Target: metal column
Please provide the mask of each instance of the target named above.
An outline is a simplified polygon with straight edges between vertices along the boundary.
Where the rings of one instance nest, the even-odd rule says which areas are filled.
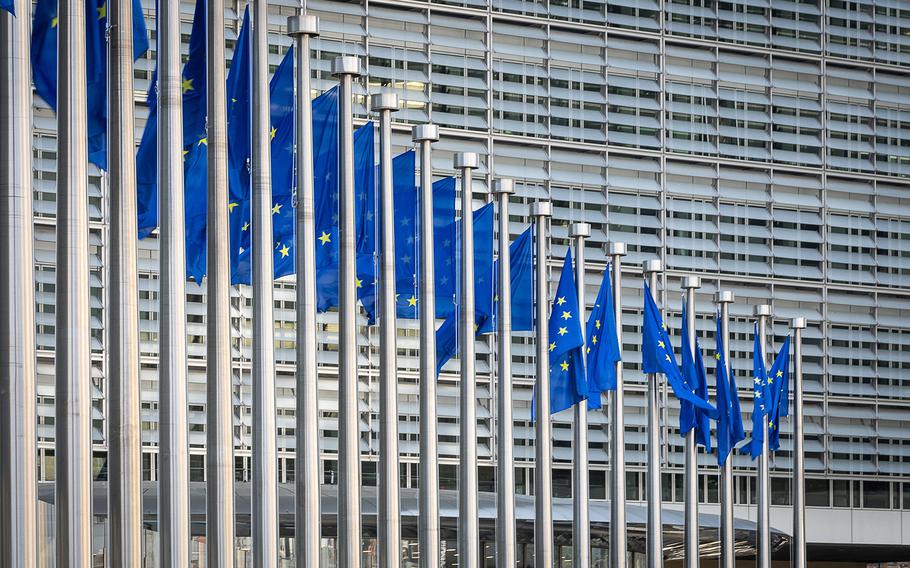
[[[85,32],[86,21],[85,2],[61,2],[58,7],[58,93],[56,273],[56,340],[55,345],[56,405],[56,539],[58,564],[72,568],[88,568],[92,561],[92,393],[90,340],[89,237],[87,157],[86,41]]]
[[[793,434],[794,443],[793,532],[793,551],[792,556],[793,568],[806,568],[806,561],[805,490],[804,422],[803,409],[802,345],[802,334],[807,325],[806,317],[795,317],[790,324],[794,334],[794,430]]]
[[[498,289],[494,293],[498,295],[498,311],[496,323],[497,341],[497,434],[496,457],[497,477],[495,534],[496,542],[496,568],[514,568],[516,563],[516,540],[513,418],[512,399],[512,334],[510,264],[509,198],[514,192],[513,179],[496,179],[492,190],[498,201]]]
[[[400,495],[399,464],[397,364],[397,332],[396,297],[394,200],[391,113],[399,110],[398,96],[392,92],[371,95],[371,110],[380,114],[380,206],[381,240],[379,292],[380,296],[380,402],[379,416],[380,428],[378,520],[377,525],[379,567],[384,568],[398,568],[401,563]]]
[[[613,420],[611,426],[612,439],[611,470],[611,484],[610,567],[615,568],[625,568],[627,555],[626,508],[626,490],[624,424],[624,395],[623,366],[622,361],[616,361],[616,390],[612,393],[611,402]],[[626,243],[615,242],[610,244],[609,252],[612,260],[612,281],[615,327],[620,350],[622,350],[622,306],[621,302],[622,290],[622,258],[627,252]]]
[[[419,330],[420,334],[419,377],[419,448],[421,459],[419,474],[419,503],[418,528],[419,564],[421,568],[437,568],[440,564],[439,481],[438,466],[436,346],[435,333],[435,288],[433,210],[431,144],[439,139],[438,126],[430,124],[413,126],[412,139],[420,148],[419,220],[420,226]]]
[[[473,207],[472,170],[478,167],[478,155],[469,151],[455,154],[454,167],[462,171],[461,212],[462,220],[461,243],[461,277],[458,334],[461,351],[460,358],[460,415],[458,497],[458,544],[459,566],[474,567],[480,564],[478,501],[476,392],[475,361],[475,313]]]
[[[587,402],[583,401],[574,406],[573,471],[573,549],[574,567],[579,568],[589,568],[591,563],[591,543],[589,514],[588,445]],[[569,235],[575,242],[575,274],[579,311],[580,324],[583,336],[586,330],[585,265],[585,239],[591,235],[591,226],[587,223],[580,222],[570,224]],[[586,350],[582,349],[582,357],[586,361]],[[596,396],[601,397],[599,392]]]
[[[757,486],[758,490],[757,539],[757,568],[771,568],[770,525],[769,449],[768,428],[768,418],[764,415],[762,427],[764,431],[762,450],[759,463]],[[767,322],[772,312],[770,305],[755,305],[754,315],[758,318],[758,332],[760,339],[762,361],[767,363]]]
[[[296,379],[297,408],[295,425],[296,459],[295,547],[297,563],[304,566],[318,566],[321,541],[319,437],[318,420],[318,390],[316,318],[315,244],[313,159],[310,40],[318,34],[319,24],[318,17],[302,14],[288,19],[288,34],[294,38],[297,56],[295,75],[297,97],[296,130],[296,170],[297,174],[296,241],[295,249],[297,270],[296,291],[297,310],[296,347],[297,374]]]
[[[685,468],[684,472],[685,494],[685,568],[699,568],[699,562],[698,487],[697,448],[695,438],[695,425],[686,433],[685,442]],[[689,343],[687,347],[690,351],[694,361],[696,345],[695,290],[701,286],[700,278],[695,276],[683,277],[682,287],[686,292],[686,299],[689,334]]]
[[[549,303],[549,285],[547,279],[547,242],[545,234],[547,227],[547,220],[552,214],[552,204],[547,201],[539,201],[532,204],[531,211],[535,224],[535,285],[536,371],[537,378],[536,389],[535,456],[536,462],[535,485],[535,565],[539,568],[549,567],[553,564],[554,541],[552,517],[552,441],[550,414],[550,395],[548,317]]]
[[[721,504],[719,533],[720,547],[720,568],[735,568],[735,560],[734,501],[735,497],[734,492],[732,465],[732,451],[722,466],[720,474]],[[724,350],[723,355],[731,392],[736,389],[735,382],[733,378],[730,355],[729,314],[729,305],[734,302],[734,293],[730,291],[720,291],[715,294],[715,303],[719,306],[721,322],[721,331]]]
[[[28,17],[30,2],[17,2],[18,18],[0,10],[0,152],[0,246],[7,265],[0,281],[0,307],[5,315],[0,320],[0,519],[0,565],[15,568],[28,568],[38,565],[37,547],[36,380],[35,289],[32,177],[32,96],[29,55],[30,22]]]
[[[339,566],[359,568],[361,561],[360,445],[359,380],[357,369],[358,348],[357,340],[355,198],[353,142],[353,81],[360,73],[360,61],[357,57],[342,56],[334,59],[332,71],[339,81],[338,125],[339,203],[339,233],[340,237],[339,256],[339,392],[338,421],[339,425],[338,536],[337,549]]]
[[[660,416],[658,374],[647,374],[648,390],[647,422],[648,426],[647,504],[647,568],[663,568],[662,501],[662,488],[660,454]],[[643,274],[648,281],[654,300],[658,300],[657,288],[662,267],[660,260],[648,260],[643,263]]]

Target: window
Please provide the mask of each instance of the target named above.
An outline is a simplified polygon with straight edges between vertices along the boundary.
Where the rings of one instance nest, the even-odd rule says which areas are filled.
[[[817,479],[807,478],[805,481],[806,505],[809,506],[826,507],[830,507],[830,487],[828,479]]]

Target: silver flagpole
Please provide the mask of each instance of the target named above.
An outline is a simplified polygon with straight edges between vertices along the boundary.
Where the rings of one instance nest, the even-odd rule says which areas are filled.
[[[28,17],[30,2],[17,2],[18,18],[0,10],[0,120],[0,245],[7,263],[0,286],[0,304],[6,312],[0,324],[0,460],[0,518],[6,520],[0,533],[0,565],[21,568],[37,566],[36,427],[36,362],[33,231],[32,174],[32,140],[31,113],[32,97],[29,56],[30,21]]]
[[[509,198],[514,192],[513,179],[499,179],[494,181],[493,193],[498,197],[498,278],[499,286],[497,291],[499,307],[496,323],[497,341],[497,375],[499,383],[497,390],[497,444],[496,448],[497,486],[496,496],[497,512],[495,523],[496,555],[496,568],[514,568],[516,563],[516,529],[515,512],[512,389],[512,361],[511,357],[512,335],[510,264]]]
[[[479,537],[477,451],[476,389],[475,366],[475,310],[473,205],[472,170],[478,167],[478,155],[469,151],[455,154],[454,167],[461,170],[462,177],[461,190],[462,241],[461,298],[458,336],[461,350],[460,361],[460,415],[458,497],[458,554],[461,566],[476,567],[480,561]]]
[[[794,335],[794,456],[793,519],[793,568],[806,568],[805,482],[804,435],[802,357],[802,334],[807,325],[806,317],[795,317],[791,323]]]
[[[91,371],[90,332],[89,247],[88,243],[87,128],[85,6],[84,2],[61,2],[58,7],[58,147],[56,291],[56,355],[55,362],[56,384],[56,526],[57,562],[62,566],[88,567],[92,559],[92,426]]]
[[[765,415],[763,422],[764,436],[758,472],[758,495],[757,568],[771,568],[770,531],[770,499],[768,419]],[[754,310],[754,314],[758,319],[758,331],[760,339],[762,361],[767,363],[767,322],[772,312],[770,305],[757,305]]]
[[[535,455],[536,463],[535,486],[535,565],[540,568],[549,567],[553,562],[553,552],[554,544],[552,514],[552,440],[550,414],[550,389],[548,320],[549,298],[549,285],[547,279],[547,243],[545,235],[547,219],[552,215],[552,204],[547,201],[538,201],[532,204],[531,213],[535,220],[535,237],[536,253],[535,258],[536,314],[535,318],[536,334],[536,372],[537,378],[536,391]]]
[[[420,148],[420,233],[419,326],[421,347],[419,357],[419,449],[421,457],[419,487],[418,542],[420,568],[437,568],[440,564],[439,485],[438,462],[436,349],[435,330],[435,285],[433,211],[431,144],[439,139],[438,127],[432,124],[414,125],[411,138]]]
[[[382,93],[371,96],[371,110],[380,114],[380,196],[381,202],[380,309],[380,426],[378,530],[379,568],[398,568],[401,563],[401,548],[399,472],[397,363],[397,336],[395,253],[395,231],[393,189],[391,113],[399,109],[398,96],[393,93]]]
[[[662,502],[662,488],[660,454],[661,449],[659,392],[658,375],[650,372],[647,376],[648,386],[648,407],[647,412],[648,434],[647,497],[647,558],[648,568],[663,568]],[[643,274],[648,280],[652,295],[656,302],[658,298],[657,288],[662,267],[660,260],[653,259],[643,262]]]
[[[696,432],[694,426],[686,433],[685,444],[685,466],[684,470],[685,486],[685,564],[686,568],[698,568],[699,564],[698,483],[697,450],[695,436]],[[688,348],[691,352],[694,360],[696,345],[695,290],[701,286],[700,278],[695,276],[683,277],[682,287],[686,292],[686,300],[688,311],[689,343]]]
[[[578,568],[590,568],[590,528],[589,513],[588,446],[587,403],[583,401],[574,407],[575,423],[573,445],[573,485],[574,489],[573,510],[573,548],[574,566]],[[585,239],[591,235],[591,224],[580,222],[570,224],[569,236],[575,240],[575,275],[579,309],[579,317],[583,337],[586,329],[585,270]],[[583,358],[586,362],[585,350],[582,350]]]
[[[209,565],[229,568],[235,565],[234,534],[233,385],[230,310],[230,286],[226,130],[226,97],[224,41],[224,0],[208,0],[206,11],[207,60],[206,65],[207,96],[208,194],[207,229],[207,357],[206,456],[207,506],[206,511],[207,561]]]
[[[180,10],[178,3],[162,2],[158,4],[158,52],[159,64],[157,148],[160,269],[159,407],[160,437],[160,470],[159,525],[162,568],[185,568],[189,563],[190,526],[187,398],[185,225],[182,114]]]
[[[252,183],[252,216],[253,340],[252,371],[253,397],[252,420],[252,502],[251,520],[253,559],[253,568],[276,568],[278,561],[278,493],[274,334],[273,265],[271,158],[268,45],[268,0],[254,0],[252,7]]]
[[[295,437],[296,447],[295,486],[296,490],[295,520],[295,546],[297,564],[304,566],[318,566],[321,541],[320,488],[319,479],[318,381],[317,364],[314,195],[311,84],[310,39],[318,35],[319,23],[317,16],[302,14],[288,19],[288,33],[294,38],[297,56],[296,77],[297,104],[296,125],[296,170],[297,174],[296,243],[295,249],[297,270],[296,293],[297,306],[296,353],[297,372],[296,381],[297,404]]]
[[[357,360],[358,355],[356,314],[355,203],[353,140],[353,79],[360,74],[359,58],[342,56],[335,59],[332,68],[333,75],[338,76],[340,85],[338,110],[339,144],[338,154],[339,172],[339,231],[340,235],[339,258],[339,421],[338,545],[338,562],[340,566],[358,568],[361,563],[360,442]]]
[[[611,474],[611,516],[610,535],[611,567],[620,568],[626,566],[627,548],[626,515],[626,490],[624,420],[624,386],[622,361],[617,361],[616,366],[616,389],[611,398],[613,420],[611,426],[612,437]],[[612,282],[615,324],[620,351],[622,350],[622,307],[621,303],[622,289],[622,258],[627,252],[626,244],[621,242],[612,242],[609,250],[612,262]]]
[[[720,568],[735,568],[734,494],[732,465],[733,457],[731,452],[721,469],[721,498],[720,535],[721,557]],[[724,358],[728,380],[731,384],[730,388],[735,389],[735,380],[732,380],[732,368],[730,356],[729,331],[729,305],[734,302],[734,293],[730,291],[720,291],[715,294],[715,302],[720,306],[721,331],[724,348]]]
[[[143,515],[141,485],[142,473],[141,453],[139,359],[138,255],[133,82],[133,5],[131,0],[115,0],[108,3],[109,45],[108,89],[110,105],[108,122],[110,181],[110,231],[108,303],[106,312],[109,341],[108,377],[110,388],[109,399],[109,458],[110,552],[112,565],[137,566],[141,564]]]

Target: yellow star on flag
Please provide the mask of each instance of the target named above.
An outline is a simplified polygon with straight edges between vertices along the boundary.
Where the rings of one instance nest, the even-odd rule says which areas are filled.
[[[51,28],[56,28],[58,25],[58,17],[56,16],[52,18],[51,24]]]
[[[769,376],[768,379],[768,384],[773,384],[774,380],[774,378]]]
[[[356,288],[362,288],[362,279],[356,278],[355,279],[355,284]]]
[[[597,342],[597,336],[592,336],[591,340],[593,344],[596,344]]]
[[[228,204],[228,209],[229,213],[232,213],[234,209],[238,206],[238,203],[234,202],[232,202]]]
[[[559,297],[556,302],[559,306],[563,305],[566,301],[565,297]]]
[[[599,319],[597,320],[595,320],[595,327],[596,329],[600,329],[601,327],[601,323]]]
[[[568,362],[564,360],[560,365],[562,371],[568,371],[569,367],[569,363]]]
[[[242,226],[242,230],[245,231],[249,230],[250,224],[251,223],[247,222]]]
[[[671,360],[670,356],[668,355],[670,354],[666,354],[665,357],[666,361],[670,362]]]
[[[780,370],[778,370],[776,374],[777,377],[781,377],[782,375],[782,371]]]
[[[567,320],[571,318],[571,313],[567,311],[563,311],[562,318],[565,320]]]
[[[666,330],[668,329],[666,323],[664,322],[662,322],[662,326],[663,330],[667,331]]]
[[[408,306],[411,307],[415,307],[417,304],[417,298],[414,296],[412,296],[412,297],[408,299]]]
[[[273,126],[270,130],[270,140],[274,139],[276,135],[277,131],[277,128]]]
[[[665,343],[661,340],[658,341],[658,346],[661,348],[665,348]]]
[[[275,204],[272,209],[272,211],[273,215],[278,214],[279,214],[282,206],[281,204]]]
[[[720,353],[715,353],[715,359],[720,360],[721,356],[720,357]]]
[[[193,83],[193,78],[184,78],[181,85],[183,94],[191,90],[194,90]]]
[[[289,254],[289,247],[285,244],[280,250],[279,252],[281,253],[282,257],[283,258],[288,256]]]
[[[207,137],[203,137],[198,141],[197,146],[206,145],[207,147]]]
[[[554,351],[556,347],[556,343],[555,342],[551,342],[549,345],[549,351]]]
[[[323,246],[332,241],[331,240],[330,234],[323,231],[321,235],[318,239],[321,243]]]
[[[567,334],[567,328],[565,327],[560,327],[558,331],[558,335],[563,336]]]
[[[96,9],[98,15],[97,19],[100,20],[104,19],[106,16],[106,3],[101,6],[97,8]]]

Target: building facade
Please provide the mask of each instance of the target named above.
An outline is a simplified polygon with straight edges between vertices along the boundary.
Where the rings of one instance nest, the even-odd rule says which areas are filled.
[[[313,41],[314,90],[331,88],[330,62],[340,54],[361,56],[366,74],[356,85],[356,118],[367,119],[366,94],[388,89],[399,94],[403,109],[394,115],[394,151],[410,148],[410,125],[432,121],[442,129],[432,157],[435,176],[452,175],[454,152],[475,151],[482,158],[473,189],[477,206],[486,199],[493,179],[507,176],[517,181],[510,218],[513,237],[530,223],[530,202],[553,200],[551,290],[555,285],[571,221],[587,221],[593,229],[587,250],[586,300],[592,304],[606,263],[607,242],[627,242],[622,294],[629,501],[643,502],[646,443],[645,381],[640,362],[642,289],[641,262],[655,257],[664,261],[660,298],[675,342],[681,322],[681,277],[702,276],[695,306],[700,343],[713,355],[714,291],[732,290],[731,350],[748,432],[750,426],[752,313],[755,304],[772,304],[773,350],[782,344],[791,317],[805,316],[804,353],[808,526],[810,543],[845,545],[856,560],[882,561],[881,549],[910,560],[910,79],[910,2],[821,0],[387,0],[307,0],[308,10],[321,18],[321,36]],[[41,480],[54,480],[54,230],[56,162],[55,118],[43,101],[35,99],[35,215]],[[156,480],[157,452],[158,251],[155,234],[140,243],[140,279],[144,463],[146,481]],[[102,174],[91,165],[92,335],[97,469],[104,463],[106,402],[104,304],[107,202]],[[295,345],[294,278],[275,282],[279,473],[282,482],[294,480]],[[235,286],[232,309],[237,480],[249,480],[251,455],[251,291]],[[191,480],[203,481],[205,395],[205,286],[187,286]],[[417,322],[402,321],[398,333],[401,485],[412,489],[418,484]],[[533,337],[516,333],[514,346],[516,494],[533,495],[534,439],[530,410],[534,368]],[[319,316],[320,416],[323,482],[334,485],[337,468],[337,317],[331,312]],[[378,444],[378,333],[360,317],[361,435],[363,485],[375,485]],[[478,343],[479,477],[482,491],[494,491],[495,342]],[[455,359],[442,372],[439,389],[441,488],[456,489],[458,368]],[[678,404],[664,395],[664,500],[668,508],[682,507],[683,440],[678,434]],[[772,458],[772,525],[786,533],[790,528],[791,423],[783,422],[782,449]],[[589,415],[590,497],[608,501],[608,413]],[[554,417],[554,496],[571,497],[572,419],[569,411]],[[155,65],[155,2],[143,1],[152,50],[136,64],[137,142],[146,116],[145,96]],[[284,26],[299,4],[282,0],[270,2],[270,59],[273,71],[291,43]],[[755,463],[739,454],[734,460],[738,517],[755,518]],[[701,452],[701,497],[708,512],[719,499],[714,457]],[[233,50],[244,2],[229,2],[228,58]],[[194,4],[183,1],[183,47],[188,41]]]

